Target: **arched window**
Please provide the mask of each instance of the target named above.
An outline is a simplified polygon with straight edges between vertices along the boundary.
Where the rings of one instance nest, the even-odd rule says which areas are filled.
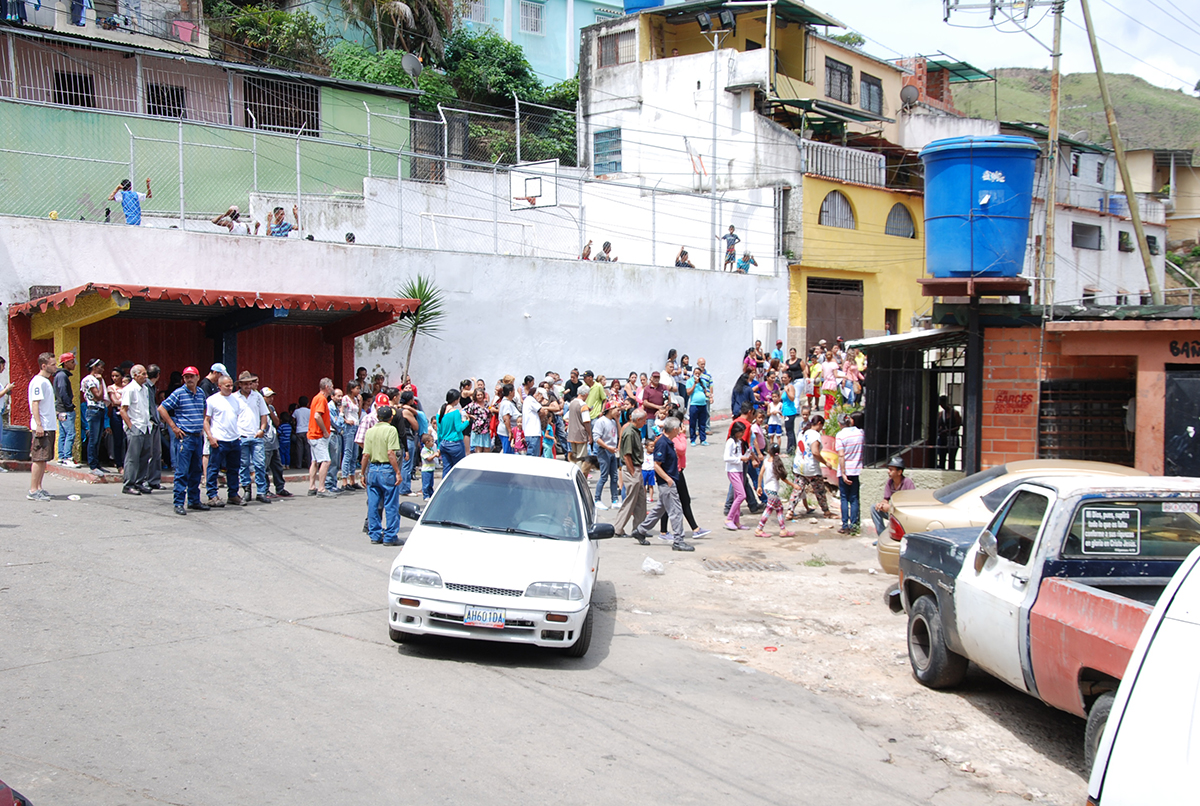
[[[892,206],[892,212],[888,213],[888,226],[883,228],[884,233],[898,237],[917,237],[917,227],[912,222],[912,213],[908,212],[908,208],[897,201]]]
[[[819,224],[827,226],[851,229],[856,229],[856,224],[854,214],[848,199],[840,192],[835,190],[827,194],[822,203],[819,214]]]
[[[916,238],[915,227],[910,211],[902,203],[897,203],[891,208],[886,222],[885,233],[889,235],[906,238]]]

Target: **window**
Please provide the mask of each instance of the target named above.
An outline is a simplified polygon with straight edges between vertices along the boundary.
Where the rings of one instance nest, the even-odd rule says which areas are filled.
[[[1131,252],[1135,251],[1131,234],[1127,231],[1119,231],[1118,238],[1118,249],[1122,252]]]
[[[1139,295],[1140,305],[1147,306],[1153,304],[1153,299],[1151,294],[1147,290],[1142,290]]]
[[[466,0],[463,13],[463,20],[468,21],[482,23],[486,21],[486,3],[482,0]]]
[[[1115,501],[1104,499],[1081,502],[1063,545],[1062,556],[1084,557],[1117,555],[1150,559],[1183,558],[1200,543],[1200,521],[1196,518],[1200,506],[1195,500],[1147,501]]]
[[[520,0],[520,30],[525,33],[544,34],[543,12],[544,8],[541,3],[530,0]]]
[[[186,92],[184,87],[180,86],[157,84],[149,84],[146,89],[146,111],[149,115],[169,118],[182,119],[187,119]]]
[[[1156,236],[1146,235],[1146,239],[1148,250],[1151,255],[1156,255],[1160,254],[1158,239]]]
[[[822,202],[820,210],[818,224],[827,226],[850,229],[856,229],[856,224],[854,214],[848,199],[839,191],[831,191]]]
[[[621,172],[621,129],[600,130],[594,133],[593,150],[593,170],[595,176]]]
[[[750,51],[755,50],[762,49],[763,46],[762,43],[757,42],[747,39],[746,42],[746,51]]]
[[[1072,222],[1072,247],[1091,250],[1103,250],[1103,240],[1101,227],[1096,225],[1090,225]]]
[[[54,75],[54,104],[92,108],[96,107],[94,80],[91,74],[56,71]]]
[[[1129,305],[1129,296],[1127,292],[1122,289],[1119,289],[1116,298],[1116,305],[1121,306]]]
[[[898,333],[899,325],[900,309],[885,308],[885,335],[894,335]]]
[[[1083,290],[1082,303],[1086,306],[1095,305],[1099,291],[1097,287],[1086,286]]]
[[[299,134],[302,128],[305,135],[317,137],[320,133],[319,90],[315,87],[295,82],[246,76],[244,82],[247,117],[246,124],[251,127],[256,120],[258,128]]]
[[[598,37],[598,67],[604,67],[622,65],[635,61],[636,41],[636,30],[629,30]]]
[[[1072,152],[1070,156],[1071,164],[1071,176],[1078,176],[1080,167],[1080,156],[1078,153]]]
[[[860,105],[862,109],[878,115],[883,115],[883,107],[882,84],[881,79],[864,73],[860,73]]]
[[[1097,183],[1102,185],[1104,183],[1105,173],[1105,160],[1102,158],[1097,161]]]
[[[1048,499],[1042,495],[1026,490],[1018,493],[1007,509],[995,532],[998,556],[1020,565],[1026,565],[1032,555],[1034,545],[1048,505]]]
[[[826,57],[825,96],[844,103],[852,103],[852,90],[851,86],[853,71],[850,65],[842,63],[833,59]]]
[[[915,226],[909,210],[902,203],[895,203],[891,209],[886,222],[885,233],[888,235],[906,238],[915,238]]]

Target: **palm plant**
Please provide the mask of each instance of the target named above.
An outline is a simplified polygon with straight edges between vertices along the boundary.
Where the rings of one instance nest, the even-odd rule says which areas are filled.
[[[404,367],[403,375],[409,375],[412,354],[417,336],[428,336],[435,339],[441,339],[437,334],[441,331],[447,315],[445,307],[446,300],[444,292],[435,284],[431,278],[420,274],[408,280],[398,289],[397,293],[400,298],[418,300],[420,304],[415,312],[402,319],[396,326],[399,331],[408,337],[409,341]]]
[[[454,7],[453,0],[340,0],[343,10],[349,23],[370,34],[379,53],[389,49],[403,49],[425,58],[441,59],[444,54],[444,40],[452,23]]]

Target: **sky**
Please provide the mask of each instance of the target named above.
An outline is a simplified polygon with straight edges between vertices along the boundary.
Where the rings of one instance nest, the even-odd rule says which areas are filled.
[[[993,27],[986,11],[955,10],[944,23],[941,0],[849,0],[839,4],[831,0],[807,0],[807,4],[833,16],[868,39],[864,51],[883,58],[943,53],[986,70],[997,67],[1049,67],[1053,26],[1048,5],[1030,10],[1030,33],[1046,46],[1041,45],[1010,22]],[[1102,63],[1106,73],[1132,73],[1155,85],[1191,93],[1200,77],[1200,0],[1088,0],[1098,38]],[[1061,69],[1064,74],[1095,71],[1079,0],[1065,0]],[[980,0],[958,0],[966,5]]]

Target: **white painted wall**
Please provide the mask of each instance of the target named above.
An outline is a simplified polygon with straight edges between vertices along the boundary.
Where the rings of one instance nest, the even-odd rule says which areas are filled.
[[[212,289],[367,296],[394,296],[400,283],[419,272],[431,275],[447,295],[450,318],[440,340],[418,340],[411,374],[422,389],[450,389],[466,376],[484,377],[490,383],[504,374],[541,376],[550,368],[565,375],[573,365],[612,376],[661,368],[671,347],[695,359],[704,356],[716,382],[717,410],[726,409],[744,349],[752,343],[754,319],[786,319],[786,277],[723,274],[696,270],[663,269],[651,272],[640,266],[509,256],[488,256],[265,238],[252,238],[161,229],[111,226],[95,223],[0,217],[0,300],[5,306],[27,300],[30,285],[60,285],[66,290],[92,281]],[[357,362],[372,368],[378,364],[395,380],[407,345],[395,335],[386,333],[359,340]],[[0,329],[0,354],[8,355],[7,329]]]
[[[900,145],[905,149],[916,152],[935,140],[967,136],[993,136],[999,134],[999,123],[994,120],[958,117],[946,115],[918,114],[901,112],[897,117]]]

